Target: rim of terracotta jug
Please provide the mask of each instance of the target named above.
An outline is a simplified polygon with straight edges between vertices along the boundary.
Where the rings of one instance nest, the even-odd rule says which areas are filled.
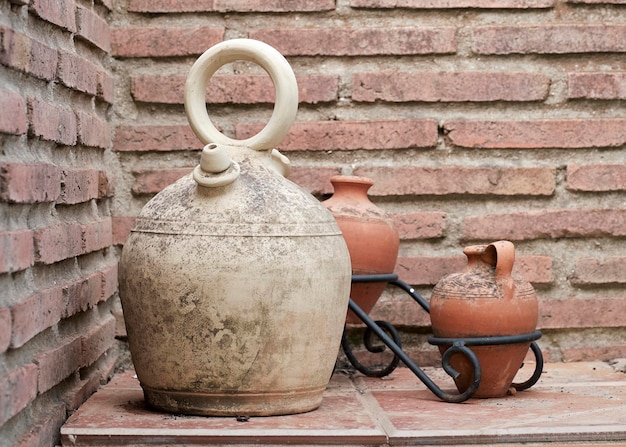
[[[235,146],[243,146],[256,150],[270,150],[279,144],[288,132],[295,119],[298,106],[298,89],[295,75],[286,59],[273,47],[263,42],[252,39],[230,39],[215,45],[204,52],[191,67],[185,86],[185,110],[190,126],[198,138],[205,144],[214,143]],[[275,105],[271,116],[264,128],[252,137],[241,140],[228,137],[218,130],[210,119],[206,106],[206,88],[210,79],[219,68],[234,61],[246,61],[255,63],[265,70],[272,80],[275,91]]]
[[[330,178],[331,185],[337,182],[348,182],[356,184],[362,184],[372,186],[374,181],[367,177],[350,175],[335,175]]]

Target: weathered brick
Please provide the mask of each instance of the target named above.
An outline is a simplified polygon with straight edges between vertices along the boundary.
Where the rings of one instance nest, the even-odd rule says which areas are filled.
[[[589,286],[601,284],[622,284],[626,283],[626,257],[622,256],[615,256],[602,259],[587,257],[578,258],[576,261],[574,274],[570,280],[574,284],[581,286]]]
[[[2,65],[25,71],[25,67],[28,66],[30,44],[28,36],[25,35],[3,25],[0,29],[0,62]]]
[[[401,240],[422,239],[431,239],[444,237],[446,228],[446,213],[434,211],[430,212],[425,211],[421,212],[402,214],[391,214],[395,225],[398,230]]]
[[[80,380],[74,381],[68,391],[65,395],[64,404],[68,410],[76,410],[95,392],[101,387],[101,379],[91,368],[84,374],[81,372]],[[102,383],[107,383],[104,380]]]
[[[433,257],[429,256],[415,257],[399,257],[394,271],[399,275],[400,279],[412,285],[423,285],[432,286],[447,275],[465,270],[467,263],[467,258],[461,254],[457,256],[443,256]],[[552,258],[545,256],[517,256],[513,271],[513,276],[525,279],[535,285],[544,284],[549,284],[553,282],[552,267]]]
[[[300,12],[329,11],[335,9],[335,0],[234,0],[213,0],[215,10],[222,12]]]
[[[436,146],[438,137],[437,121],[428,119],[407,119],[403,120],[338,121],[300,122],[294,123],[289,132],[277,148],[284,151],[299,150],[348,150],[371,149],[375,150],[409,148],[432,148]],[[266,124],[258,124],[238,123],[236,127],[236,138],[245,139],[259,132]]]
[[[46,264],[51,264],[56,262],[83,254],[83,236],[82,225],[77,222],[63,222],[35,230],[36,261]]]
[[[18,348],[22,346],[36,335],[59,322],[66,306],[61,285],[58,287],[42,290],[21,300],[12,306],[11,311],[13,326],[11,342],[11,348]]]
[[[353,101],[372,102],[379,100],[394,102],[421,101],[431,102],[502,101],[541,101],[546,99],[549,90],[550,78],[542,74],[514,72],[501,73],[497,72],[373,72],[371,73],[358,73],[352,76],[352,97]]]
[[[0,426],[24,409],[36,397],[37,391],[37,366],[31,363],[14,369],[3,374],[0,378]]]
[[[626,346],[613,342],[609,345],[603,346],[598,346],[595,338],[590,340],[589,341],[590,345],[569,347],[560,347],[562,360],[564,362],[579,362],[602,361],[609,361],[621,358],[626,358]]]
[[[76,32],[76,28],[75,11],[76,5],[74,0],[31,0],[31,7],[36,14],[43,19],[68,30],[72,32]]]
[[[110,313],[105,319],[96,326],[92,327],[88,332],[81,336],[81,350],[80,363],[82,367],[88,366],[92,364],[109,349],[113,346],[115,336],[116,320]]]
[[[45,80],[53,80],[56,74],[57,58],[57,51],[41,42],[26,35],[4,27],[0,27],[0,63],[7,66],[35,76]]]
[[[513,148],[529,149],[552,148],[569,149],[607,147],[618,147],[626,144],[626,119],[617,118],[613,119],[566,119],[481,121],[467,120],[449,121],[444,123],[444,129],[453,145],[468,148],[502,149]]]
[[[114,101],[114,82],[112,76],[108,73],[103,70],[98,72],[97,87],[97,96],[106,102],[110,104]]]
[[[179,0],[175,1],[171,0],[130,0],[126,9],[130,12],[166,13],[199,12],[206,12],[215,11],[214,6],[215,0],[207,0],[200,2],[196,0]]]
[[[63,107],[55,105],[37,98],[28,98],[30,128],[33,135],[43,139],[67,145],[72,145],[76,144],[77,138],[77,121],[74,112]]]
[[[55,201],[61,192],[61,184],[62,172],[59,167],[51,164],[41,163],[8,163],[0,165],[0,199],[12,203],[27,203],[48,202]]]
[[[260,40],[273,46],[285,56],[316,56],[320,55],[339,56],[376,55],[448,54],[456,52],[456,28],[451,26],[425,27],[349,28],[345,27],[331,28],[285,28],[252,30],[248,33],[250,38]]]
[[[3,110],[10,110],[12,113],[4,113],[0,115],[0,132],[9,134],[18,135],[26,133],[27,129],[27,115],[26,102],[20,94],[8,90],[0,89],[0,108]]]
[[[107,300],[117,292],[118,286],[118,264],[113,265],[108,267],[99,272],[101,279],[101,296],[102,300]]]
[[[131,94],[136,102],[179,104],[184,103],[184,88],[186,79],[186,75],[159,75],[150,74],[144,75],[131,76]],[[214,76],[210,81],[212,85],[218,84],[219,80],[219,76]]]
[[[37,40],[32,40],[30,46],[30,61],[26,71],[44,80],[51,81],[55,79],[57,71],[57,67],[59,56],[58,51]]]
[[[66,305],[63,316],[63,318],[69,317],[93,307],[102,299],[102,277],[100,272],[95,272],[77,281],[73,282],[65,286],[63,289]]]
[[[210,79],[206,98],[208,103],[219,104],[231,103],[236,104],[271,103],[275,102],[275,91],[271,79],[265,75],[243,75],[216,75]],[[186,76],[172,75],[139,75],[131,77],[131,93],[135,101],[153,103],[184,104],[184,89]],[[338,94],[338,77],[334,75],[314,74],[297,76],[299,102],[304,103],[314,103],[336,101]]]
[[[341,174],[341,170],[340,167],[327,166],[317,166],[313,167],[305,166],[292,166],[288,178],[312,194],[330,194],[333,190],[330,179],[333,176]]]
[[[477,26],[472,33],[472,51],[477,54],[507,54],[518,53],[555,54],[599,52],[626,52],[626,25],[596,24],[551,24],[549,25],[499,25]]]
[[[0,353],[3,353],[9,348],[11,340],[12,326],[11,312],[9,308],[5,307],[0,307]]]
[[[374,196],[415,195],[433,195],[437,196],[455,194],[482,195],[502,195],[506,196],[517,195],[548,196],[553,194],[556,186],[556,171],[552,168],[479,167],[460,167],[456,166],[428,167],[368,167],[354,168],[354,175],[367,177],[375,181],[369,193]]]
[[[34,361],[38,366],[38,393],[43,393],[64,380],[79,368],[79,364],[81,351],[81,342],[80,338],[76,338],[64,341],[60,344],[40,353],[35,357]]]
[[[7,231],[0,231],[0,273],[14,272],[26,269],[34,264],[34,249],[33,234],[32,230],[26,229],[21,230]]]
[[[77,8],[76,21],[77,19],[77,32],[79,36],[106,52],[110,52],[111,48],[111,35],[110,28],[105,19],[101,17],[93,10],[79,5]]]
[[[112,226],[110,217],[87,223],[81,225],[82,233],[82,238],[84,242],[83,251],[84,253],[88,253],[106,248],[112,246]]]
[[[555,238],[590,237],[621,237],[626,236],[626,209],[565,209],[517,212],[506,214],[491,214],[465,217],[463,221],[463,240],[494,240],[498,239],[519,240]]]
[[[623,164],[596,164],[586,165],[572,164],[567,166],[567,189],[578,191],[621,191],[626,190],[626,166]]]
[[[98,93],[98,87],[100,75],[103,69],[80,55],[66,51],[59,51],[59,68],[58,75],[63,84],[69,88],[78,90],[94,96]]]
[[[626,312],[626,298],[606,298],[598,295],[592,298],[580,298],[548,299],[540,301],[539,310],[539,327],[543,329],[566,329],[623,327],[623,316]]]
[[[65,169],[63,172],[63,177],[61,185],[61,193],[58,202],[65,204],[74,204],[88,201],[92,199],[96,199],[100,197],[100,171],[92,169]]]
[[[193,166],[188,168],[172,168],[148,170],[137,170],[132,172],[135,177],[135,181],[132,187],[133,194],[149,194],[156,193],[185,175],[189,174],[193,170]]]
[[[554,283],[555,279],[553,273],[553,261],[551,256],[528,256],[520,256],[516,259],[513,270],[513,275],[517,275],[522,278],[530,282],[534,285],[549,285]]]
[[[36,419],[36,423],[28,428],[24,437],[16,444],[12,447],[38,447],[47,445],[51,439],[56,439],[61,427],[67,418],[65,405],[62,403],[55,404],[51,402],[46,408],[46,414]]]
[[[64,401],[68,410],[73,410],[77,409],[95,392],[99,389],[102,384],[108,383],[115,371],[116,363],[116,356],[112,355],[108,355],[100,358],[96,363],[87,369],[81,370],[80,381],[74,381],[73,385],[69,391],[65,395]]]
[[[116,355],[110,355],[118,353],[115,346],[98,359],[96,361],[87,373],[91,373],[91,375],[98,378],[101,385],[109,382],[115,374],[118,366]],[[117,326],[117,321],[115,321],[115,326]],[[94,390],[95,392],[98,388],[97,386]]]
[[[196,0],[185,0],[173,2],[168,0],[131,0],[128,6],[128,11],[139,12],[206,12],[210,11],[223,12],[298,12],[331,11],[335,9],[335,0],[219,0],[215,0],[199,2]]]
[[[134,12],[145,12],[158,13],[171,12],[175,13],[186,12],[209,12],[213,11],[224,12],[299,12],[326,11],[335,9],[335,0],[219,0],[215,0],[198,2],[197,0],[181,0],[177,1],[165,0],[131,0],[128,6],[128,10]]]
[[[224,34],[223,28],[198,27],[162,28],[138,27],[131,27],[129,28],[117,28],[112,30],[112,52],[113,56],[130,57],[158,57],[199,55],[212,46],[222,41]]]
[[[316,104],[322,102],[336,101],[339,94],[339,79],[336,75],[328,74],[309,74],[307,75],[301,75],[296,77],[298,83],[299,101],[305,103]]]
[[[418,257],[409,257],[399,256],[395,267],[394,272],[398,274],[400,279],[414,286],[421,285],[434,285],[442,278],[451,273],[464,270],[466,263],[466,258],[460,254],[456,256]]]
[[[626,4],[626,0],[566,0],[566,3],[572,3],[577,4],[575,3],[584,4],[616,4],[621,5]],[[626,355],[623,356],[626,357]]]
[[[112,182],[109,181],[109,177],[106,171],[98,171],[98,194],[97,198],[101,199],[107,197],[112,197],[114,193],[114,188]]]
[[[387,8],[385,9],[398,8],[431,9],[432,8],[440,9],[451,8],[471,8],[520,9],[543,8],[549,8],[554,6],[555,0],[455,0],[350,0],[350,6],[353,8]]]
[[[612,100],[610,99],[621,100],[626,99],[626,72],[587,72],[583,73],[568,73],[568,97],[574,99],[582,98],[583,99],[603,99]]]
[[[113,151],[165,151],[188,150],[201,150],[204,145],[196,136],[188,125],[148,125],[126,126],[121,125],[116,128],[113,143]]]
[[[112,241],[114,245],[124,245],[127,239],[134,224],[136,218],[133,216],[112,216],[112,233],[113,231]]]
[[[111,140],[111,133],[108,122],[94,114],[83,111],[78,111],[77,114],[78,130],[79,142],[87,146],[102,148],[106,148],[109,147]]]
[[[82,224],[77,222],[63,222],[35,230],[35,240],[36,260],[45,264],[51,264],[66,259],[95,251],[111,246],[112,240],[111,218],[105,219]]]

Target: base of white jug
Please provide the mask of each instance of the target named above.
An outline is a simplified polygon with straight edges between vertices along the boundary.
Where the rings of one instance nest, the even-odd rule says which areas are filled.
[[[292,390],[280,392],[262,392],[254,393],[246,392],[214,393],[162,390],[151,389],[142,385],[146,402],[149,407],[170,413],[191,415],[244,417],[251,416],[271,416],[303,413],[315,410],[320,406],[325,388],[298,390]]]

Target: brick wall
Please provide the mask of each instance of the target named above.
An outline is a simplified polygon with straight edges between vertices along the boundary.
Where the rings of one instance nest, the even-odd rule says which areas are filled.
[[[195,166],[201,146],[188,127],[182,106],[184,81],[191,64],[202,51],[225,38],[250,37],[272,44],[289,59],[299,81],[300,109],[293,128],[280,146],[295,166],[290,178],[321,198],[332,192],[328,177],[339,172],[372,177],[371,199],[394,215],[400,227],[402,242],[396,271],[428,298],[433,285],[445,274],[464,268],[463,246],[502,239],[513,240],[518,252],[517,270],[535,285],[540,299],[541,344],[549,360],[607,359],[626,355],[621,329],[626,323],[626,201],[626,145],[626,62],[625,6],[623,0],[315,0],[300,1],[238,0],[203,2],[129,0],[114,15],[112,46],[120,78],[116,107],[124,117],[116,130],[113,149],[123,165],[113,213],[115,240],[122,243],[136,213],[151,196]],[[211,81],[209,97],[212,120],[227,134],[243,139],[257,132],[268,120],[274,92],[269,77],[253,66],[240,63],[224,67]],[[432,360],[434,350],[423,341],[428,329],[428,317],[400,294],[389,292],[374,310],[375,315],[402,325],[413,354]]]
[[[0,3],[0,417],[0,446],[51,446],[57,444],[59,428],[69,412],[75,409],[111,375],[116,361],[114,338],[116,322],[112,312],[117,286],[117,257],[112,247],[112,225],[110,209],[112,194],[111,176],[107,161],[111,154],[112,131],[109,115],[113,98],[113,78],[110,65],[111,35],[108,22],[112,1],[74,1],[13,0]]]
[[[182,105],[184,80],[192,63],[204,50],[223,39],[250,37],[266,41],[285,54],[297,75],[301,101],[296,123],[279,148],[293,161],[292,179],[322,199],[331,193],[329,177],[340,172],[372,177],[371,199],[395,216],[402,238],[397,273],[427,297],[440,276],[464,268],[463,246],[505,238],[515,242],[519,254],[516,269],[535,285],[540,299],[541,345],[549,361],[626,357],[622,331],[626,318],[626,169],[623,162],[626,150],[626,33],[624,0],[119,0],[13,0],[0,3],[0,142],[0,445],[55,445],[60,424],[111,372],[118,357],[113,336],[124,334],[116,292],[118,253],[140,208],[156,193],[195,166],[201,146],[187,124]],[[270,80],[258,67],[239,62],[225,67],[211,80],[211,117],[226,134],[243,139],[259,130],[271,115],[273,92]],[[438,356],[424,340],[429,331],[427,315],[400,294],[389,290],[374,310],[375,317],[388,319],[402,328],[406,346],[424,364]]]

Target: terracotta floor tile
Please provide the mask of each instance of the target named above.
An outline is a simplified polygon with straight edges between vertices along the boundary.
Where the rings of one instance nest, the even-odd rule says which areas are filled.
[[[429,443],[456,445],[471,442],[490,444],[503,441],[520,443],[533,442],[602,441],[626,441],[626,376],[603,363],[587,364],[563,364],[547,365],[546,372],[535,386],[528,390],[499,399],[473,399],[461,404],[442,403],[427,390],[407,387],[411,378],[405,369],[393,374],[397,382],[392,386],[373,386],[372,379],[361,379],[370,382],[370,392],[380,408],[378,413],[386,415],[383,425],[387,429],[391,444],[414,443],[421,446]],[[385,384],[394,382],[388,379]]]
[[[381,379],[335,373],[329,385],[321,407],[315,411],[299,415],[250,418],[249,422],[239,422],[234,418],[217,418],[173,415],[150,410],[145,407],[138,381],[129,373],[117,375],[109,384],[95,394],[71,416],[62,429],[63,447],[75,446],[186,445],[218,445],[235,444],[243,446],[288,444],[307,445],[465,445],[518,446],[523,444],[563,446],[586,445],[618,445],[626,443],[626,375],[601,362],[546,365],[540,381],[529,390],[499,399],[475,399],[459,404],[442,403],[407,368],[398,368],[389,378]],[[448,392],[455,392],[452,380],[439,368],[425,368],[424,373]],[[528,364],[519,374],[520,382],[532,373],[534,365]]]
[[[366,411],[358,393],[354,389],[347,377],[336,376],[325,394],[321,407],[315,411],[296,415],[265,417],[252,417],[246,422],[238,422],[235,417],[205,417],[174,415],[146,409],[138,380],[132,378],[132,373],[126,373],[114,378],[111,383],[95,394],[75,413],[70,417],[62,430],[63,445],[104,445],[111,446],[146,443],[166,445],[170,443],[202,445],[229,443],[273,444],[278,443],[321,444],[332,442],[348,445],[380,444],[386,442],[386,435]]]

